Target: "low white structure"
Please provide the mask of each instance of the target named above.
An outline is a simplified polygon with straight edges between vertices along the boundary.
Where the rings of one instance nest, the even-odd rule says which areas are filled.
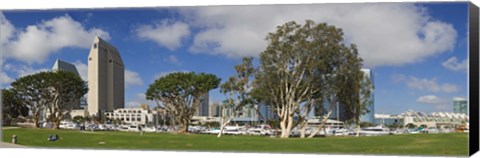
[[[418,112],[411,110],[409,110],[399,115],[393,115],[375,114],[377,124],[381,124],[390,125],[394,123],[400,124],[404,126],[409,125],[407,124],[412,124],[416,126],[437,127],[455,127],[461,125],[467,124],[469,121],[469,116],[463,113],[439,112],[434,112],[429,115],[423,112]]]
[[[154,124],[157,119],[157,114],[153,113],[148,109],[140,108],[120,108],[122,109],[117,109],[112,112],[106,112],[105,114],[106,118],[113,120],[118,120],[123,123],[133,125],[145,125],[150,124],[148,123]]]
[[[71,119],[72,119],[77,116],[80,116],[84,118],[87,116],[87,111],[84,109],[75,109],[70,112]]]

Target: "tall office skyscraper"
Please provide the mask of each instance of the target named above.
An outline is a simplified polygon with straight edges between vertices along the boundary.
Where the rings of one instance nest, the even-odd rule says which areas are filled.
[[[469,115],[467,114],[469,114],[468,109],[467,99],[465,98],[458,97],[454,97],[453,100],[453,109],[454,113],[461,113]]]
[[[87,101],[89,115],[94,115],[98,116],[103,115],[104,112],[111,112],[116,109],[120,108],[124,108],[124,84],[125,80],[124,75],[124,65],[117,48],[116,48],[99,37],[95,37],[88,58],[88,85],[89,89]]]
[[[374,124],[375,123],[375,119],[374,114],[375,114],[374,97],[374,87],[373,89],[374,81],[374,75],[372,70],[368,69],[361,69],[361,70],[367,78],[368,79],[369,79],[372,85],[370,100],[370,105],[367,105],[368,113],[366,113],[360,117],[360,121],[363,122],[369,122]]]

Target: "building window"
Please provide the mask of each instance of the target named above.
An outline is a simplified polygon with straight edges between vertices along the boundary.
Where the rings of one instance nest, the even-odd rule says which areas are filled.
[[[139,118],[137,118],[137,121],[141,121],[141,119]]]
[[[92,59],[90,56],[89,60],[91,61]]]
[[[110,58],[109,63],[112,63],[112,60]]]

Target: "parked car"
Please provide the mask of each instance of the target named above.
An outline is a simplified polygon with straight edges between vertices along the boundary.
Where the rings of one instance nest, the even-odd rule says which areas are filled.
[[[125,125],[120,125],[122,126],[117,126],[116,129],[118,131],[128,131],[129,127]]]
[[[223,133],[229,135],[242,135],[246,134],[246,130],[242,127],[230,126],[226,126],[224,129]]]
[[[66,124],[65,129],[69,129],[73,130],[81,128],[80,127],[80,125],[76,123],[68,123],[70,124]]]
[[[139,127],[135,125],[129,125],[127,131],[139,132],[137,131],[139,131]]]
[[[425,133],[439,133],[439,130],[435,127],[430,127],[426,129],[424,129]]]

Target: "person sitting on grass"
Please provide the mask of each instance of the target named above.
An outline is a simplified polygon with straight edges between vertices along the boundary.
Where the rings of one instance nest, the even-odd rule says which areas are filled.
[[[54,136],[50,135],[49,136],[48,140],[53,142],[59,139],[59,136],[57,135]]]

